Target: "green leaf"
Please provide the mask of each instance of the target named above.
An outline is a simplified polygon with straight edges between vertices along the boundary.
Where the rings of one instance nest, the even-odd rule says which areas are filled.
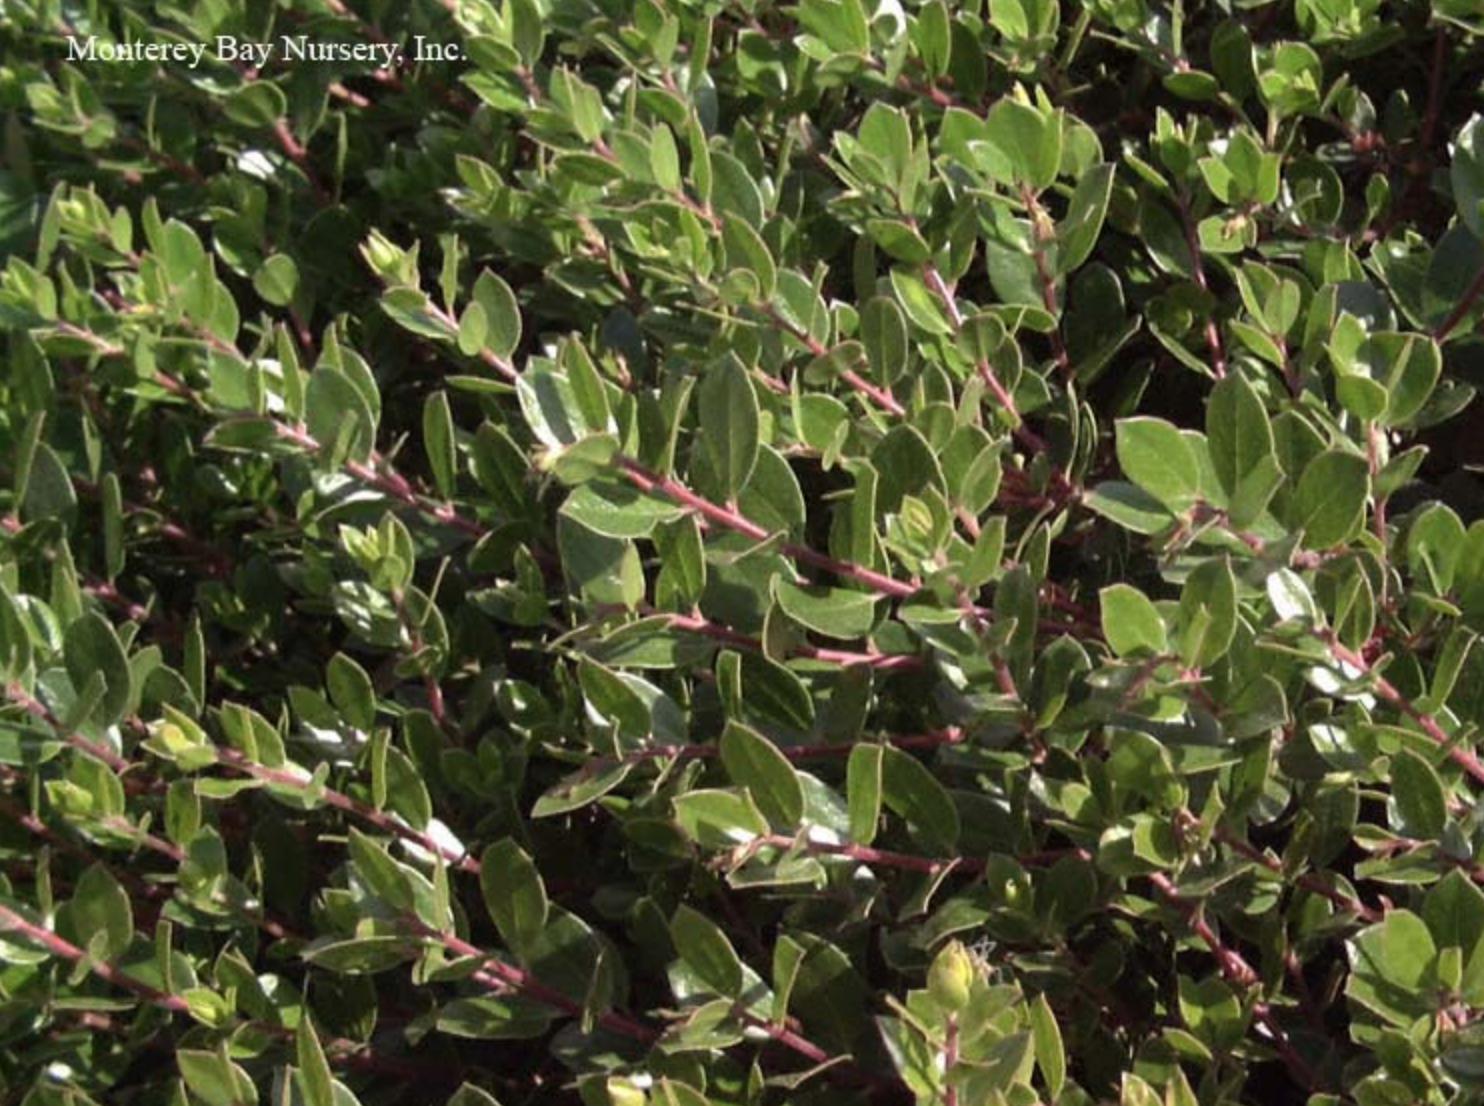
[[[516,382],[518,398],[528,426],[542,444],[555,453],[577,443],[587,435],[585,415],[568,378],[543,365],[532,363]]]
[[[1346,984],[1346,992],[1353,1001],[1375,1012],[1394,1025],[1407,1026],[1416,1018],[1432,1011],[1430,985],[1433,981],[1437,952],[1426,923],[1414,913],[1404,909],[1388,911],[1385,921],[1366,928],[1350,942],[1351,973]]]
[[[660,1081],[655,1097],[658,1101],[657,1106],[714,1106],[712,1100],[686,1083],[665,1078]],[[618,1100],[610,1093],[610,1100],[617,1106]]]
[[[463,1083],[444,1106],[501,1106],[497,1099],[485,1091],[469,1083]],[[532,0],[517,0],[518,5],[534,7]]]
[[[314,942],[305,948],[302,954],[305,960],[330,972],[358,975],[379,973],[398,967],[417,955],[417,950],[404,935],[386,935],[340,940],[323,940]]]
[[[1261,98],[1276,115],[1290,115],[1313,110],[1319,106],[1323,76],[1322,63],[1317,53],[1308,45],[1296,42],[1280,42],[1274,46],[1266,64],[1259,67],[1258,78],[1258,90]]]
[[[930,847],[945,851],[953,850],[958,843],[960,824],[958,812],[948,792],[934,775],[921,762],[902,750],[887,746],[882,751],[882,797],[887,807],[908,822]]]
[[[106,575],[111,580],[115,578],[124,570],[125,552],[123,544],[123,504],[121,487],[117,474],[110,472],[103,477],[99,487],[102,516],[102,524]]]
[[[102,863],[95,863],[86,869],[78,880],[67,906],[70,926],[79,947],[95,949],[104,960],[114,959],[128,950],[134,935],[132,906],[128,895],[109,870]]]
[[[1389,426],[1405,425],[1421,411],[1433,393],[1441,374],[1442,358],[1438,343],[1427,336],[1408,335],[1393,342],[1400,336],[1375,335],[1371,341],[1380,344],[1385,353],[1382,371],[1382,382],[1387,390],[1387,404],[1383,422]]]
[[[1244,479],[1276,452],[1271,425],[1264,405],[1243,374],[1232,371],[1213,388],[1206,408],[1206,431],[1213,465],[1221,485],[1229,496],[1236,496]]]
[[[722,996],[739,997],[743,987],[743,971],[741,962],[723,930],[709,919],[688,905],[682,904],[671,917],[670,934],[676,949],[686,964],[706,986]]]
[[[364,460],[374,446],[376,427],[376,417],[363,395],[346,374],[323,363],[311,373],[305,395],[306,427],[331,463],[338,465],[343,459]]]
[[[704,548],[699,525],[694,517],[684,517],[662,527],[654,537],[662,565],[655,589],[657,605],[663,608],[685,610],[698,603],[705,591],[707,576]]]
[[[429,463],[439,495],[445,499],[453,498],[457,461],[453,423],[446,393],[440,390],[429,394],[423,406],[423,437]]]
[[[1173,511],[1186,511],[1201,495],[1199,466],[1188,442],[1176,427],[1163,419],[1147,417],[1121,419],[1116,426],[1116,452],[1122,470],[1132,482]]]
[[[546,818],[570,813],[591,804],[620,785],[630,772],[630,764],[621,763],[596,771],[584,769],[565,777],[542,794],[531,807],[532,818]]]
[[[266,259],[259,267],[253,277],[253,286],[258,295],[274,306],[285,307],[291,303],[298,288],[299,276],[297,265],[292,258],[284,254],[276,254]]]
[[[479,304],[483,312],[487,330],[486,347],[500,358],[507,359],[513,354],[521,338],[522,326],[518,303],[509,285],[497,275],[484,269],[477,279],[472,291],[473,301]]]
[[[1229,561],[1225,556],[1206,560],[1195,568],[1187,577],[1182,590],[1179,612],[1181,628],[1180,652],[1185,664],[1197,668],[1208,667],[1225,655],[1234,637],[1237,621],[1236,583]]]
[[[229,119],[248,127],[262,127],[271,125],[285,114],[287,107],[286,97],[278,87],[270,82],[261,81],[243,85],[230,93],[221,101],[222,110]]]
[[[370,677],[358,663],[344,653],[337,653],[330,660],[326,669],[326,682],[331,701],[347,723],[358,730],[369,731],[374,726],[376,697]]]
[[[1061,159],[1062,126],[1058,113],[1038,109],[1005,97],[997,100],[986,117],[983,151],[983,164],[992,180],[1007,185],[1026,185],[1037,191],[1050,185],[1056,178]]]
[[[870,47],[869,26],[858,0],[802,0],[798,9],[798,19],[810,32],[819,37],[830,50],[844,54],[864,54]]]
[[[329,1065],[308,1013],[302,1015],[296,1032],[297,1082],[306,1106],[335,1106],[335,1101]]]
[[[801,587],[779,577],[772,581],[772,595],[786,615],[798,623],[825,636],[843,640],[858,639],[868,634],[874,624],[877,597],[868,593],[820,586]]]
[[[1109,201],[1114,175],[1114,166],[1109,163],[1102,163],[1085,172],[1079,180],[1069,203],[1066,215],[1057,225],[1058,250],[1056,256],[1058,273],[1064,276],[1077,270],[1089,257],[1100,236]]]
[[[1099,593],[1102,629],[1109,645],[1119,657],[1144,650],[1157,656],[1167,651],[1166,631],[1163,620],[1154,604],[1139,590],[1127,584],[1116,584],[1105,588]]]
[[[772,982],[774,994],[771,1016],[774,1023],[782,1023],[787,1015],[789,1000],[803,960],[804,948],[785,933],[779,933],[774,942],[772,962]]]
[[[133,699],[133,678],[127,655],[112,625],[97,613],[85,613],[68,625],[63,644],[63,653],[68,674],[76,688],[83,688],[95,673],[103,677],[105,694],[95,708],[94,720],[102,727],[110,726],[121,720]]]
[[[175,1052],[176,1061],[182,1077],[193,1095],[197,1096],[205,1106],[256,1106],[258,1098],[254,1084],[242,1068],[226,1057],[225,1049],[217,1053],[182,1049]]]
[[[734,356],[727,356],[713,365],[700,386],[698,400],[701,441],[727,499],[734,498],[747,483],[756,464],[760,446],[760,414],[756,393],[745,369]]]
[[[631,609],[638,604],[643,595],[644,581],[642,566],[632,541],[607,537],[589,529],[567,516],[559,516],[557,522],[557,543],[563,569],[570,581],[587,601],[598,603],[615,603]]]
[[[917,230],[903,220],[874,218],[867,221],[866,228],[872,239],[892,258],[910,265],[921,265],[930,260],[932,253],[930,246]]]
[[[770,252],[760,235],[748,222],[730,213],[725,213],[722,223],[722,236],[730,266],[751,272],[757,280],[760,298],[765,302],[772,299],[777,282],[777,269]]]
[[[1484,937],[1484,893],[1459,869],[1453,868],[1429,890],[1423,902],[1422,916],[1438,948],[1457,947],[1469,956],[1477,952]]]
[[[1308,587],[1297,574],[1286,568],[1279,568],[1267,577],[1266,588],[1269,600],[1280,620],[1298,620],[1306,624],[1313,624],[1319,620],[1319,609]]]
[[[721,758],[728,773],[734,782],[748,789],[764,816],[780,829],[790,829],[798,826],[804,810],[804,796],[797,774],[792,765],[766,737],[732,720],[727,723],[720,744]]]
[[[909,339],[906,320],[901,309],[893,299],[876,295],[861,308],[860,327],[860,339],[864,345],[874,378],[880,383],[889,385],[906,371],[909,357]]]
[[[847,764],[847,789],[850,840],[859,845],[870,845],[877,832],[883,801],[883,746],[863,742],[852,747]]]
[[[1135,485],[1119,481],[1105,481],[1086,494],[1084,502],[1089,509],[1136,533],[1157,534],[1171,525],[1172,515],[1160,501]]]
[[[678,147],[673,134],[669,127],[661,123],[657,123],[651,133],[649,152],[649,165],[657,183],[668,191],[677,191],[681,186],[682,181]]]
[[[1434,840],[1441,836],[1447,823],[1447,807],[1444,789],[1434,769],[1417,754],[1407,749],[1402,749],[1392,756],[1390,773],[1392,797],[1401,820],[1398,830],[1404,834],[1424,840]]]
[[[581,342],[573,341],[565,344],[562,359],[571,391],[582,420],[589,431],[600,433],[609,430],[612,424],[612,416],[606,387],[586,347]]]
[[[196,232],[186,224],[174,218],[164,225],[160,253],[169,282],[179,289],[201,280],[207,275],[208,255]]]
[[[1036,1063],[1048,1092],[1048,1101],[1055,1101],[1060,1095],[1066,1079],[1066,1061],[1061,1034],[1057,1021],[1043,992],[1028,1006],[1035,1049]]]
[[[1246,1019],[1236,996],[1228,985],[1218,977],[1209,977],[1198,983],[1182,974],[1179,978],[1179,1006],[1182,1019],[1196,1037],[1205,1042],[1214,1050],[1224,1052],[1236,1045],[1241,1039],[1246,1029]]]
[[[486,907],[507,946],[523,956],[535,945],[548,918],[548,901],[540,874],[532,860],[512,838],[505,838],[486,849],[480,861],[480,886]]]
[[[685,833],[704,847],[728,848],[747,843],[770,832],[769,825],[747,791],[702,788],[677,796],[672,800],[677,821]]]
[[[471,461],[476,480],[498,509],[507,515],[522,515],[527,507],[525,487],[527,468],[525,457],[504,430],[484,421],[476,432]]]
[[[461,353],[471,357],[478,355],[485,347],[489,332],[487,319],[484,308],[476,301],[471,301],[465,307],[459,318],[457,336],[457,344]]]
[[[1311,549],[1327,549],[1347,542],[1357,534],[1364,524],[1366,501],[1369,494],[1369,468],[1364,458],[1345,451],[1331,450],[1317,456],[1304,468],[1295,492],[1292,525],[1304,530],[1304,546]]]
[[[887,168],[889,182],[897,188],[907,172],[912,158],[913,144],[909,118],[902,110],[879,102],[870,105],[861,122],[857,137],[862,148]]]
[[[414,892],[408,872],[392,859],[381,845],[355,828],[351,828],[348,837],[349,851],[357,876],[374,895],[396,910],[411,910],[414,905]]]
[[[951,18],[944,0],[932,0],[919,9],[912,30],[913,39],[920,59],[931,81],[935,80],[945,72],[951,52]]]
[[[438,1009],[436,1025],[438,1032],[461,1038],[479,1040],[528,1040],[544,1036],[548,1033],[556,1012],[550,1007],[516,995],[483,995],[478,997],[457,999]]]
[[[891,282],[901,308],[912,322],[930,334],[945,335],[953,333],[954,328],[943,312],[941,305],[929,290],[920,276],[908,269],[897,267],[891,270]]]
[[[1466,533],[1463,523],[1455,512],[1445,504],[1435,503],[1416,516],[1407,534],[1406,553],[1408,566],[1419,575],[1419,580],[1427,580],[1438,595],[1447,594],[1453,583],[1458,564],[1465,551]]]
[[[812,727],[815,715],[813,698],[807,685],[791,669],[761,654],[747,652],[740,655],[740,673],[742,682],[744,711],[774,723],[806,731]]]
[[[1449,170],[1451,189],[1459,219],[1477,238],[1484,238],[1484,117],[1476,113],[1459,130],[1454,140]]]
[[[21,505],[20,517],[27,522],[48,518],[60,520],[64,526],[71,528],[78,515],[77,497],[67,468],[55,451],[43,441],[36,447],[25,488],[25,497]]]
[[[561,508],[563,514],[577,521],[593,532],[615,538],[650,537],[656,526],[676,520],[684,510],[671,502],[648,494],[623,481],[601,478],[584,484],[573,490]]]
[[[30,415],[22,432],[13,456],[14,473],[12,485],[14,501],[19,504],[26,503],[30,475],[46,423],[46,412],[38,409]]]

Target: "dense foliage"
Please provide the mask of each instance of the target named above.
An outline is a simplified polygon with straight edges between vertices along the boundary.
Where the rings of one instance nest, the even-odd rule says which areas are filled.
[[[984,1104],[1463,1103],[1484,1099],[1484,761],[1484,490],[1474,477],[1484,304],[1484,11],[1476,0],[970,0],[799,0],[201,0],[11,0],[0,8],[5,124],[0,193],[0,457],[0,1092],[7,1104],[252,1104]],[[287,58],[285,40],[363,46],[320,61]],[[229,44],[280,43],[264,65]]]

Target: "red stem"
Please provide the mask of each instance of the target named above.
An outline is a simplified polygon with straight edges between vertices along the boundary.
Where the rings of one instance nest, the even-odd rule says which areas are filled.
[[[1484,291],[1484,267],[1481,267],[1449,314],[1433,329],[1432,336],[1435,341],[1442,342],[1458,324],[1471,310],[1475,302]]]
[[[658,493],[683,506],[693,509],[710,521],[760,542],[770,536],[765,528],[747,518],[734,508],[720,506],[698,495],[671,477],[659,475],[631,458],[620,455],[614,461],[620,472],[641,490]],[[906,583],[852,562],[835,559],[795,542],[782,542],[779,547],[786,555],[842,577],[856,580],[885,596],[904,598],[916,593],[919,585]]]
[[[803,643],[792,648],[791,654],[798,657],[849,667],[860,666],[881,669],[919,669],[926,663],[921,656],[914,654],[884,654],[874,651],[862,652],[821,647]],[[754,651],[763,652],[765,647],[759,639],[714,622],[699,615],[669,614],[669,624],[678,629],[698,634]]]
[[[784,849],[798,849],[809,855],[836,856],[844,857],[866,864],[932,874],[953,870],[976,874],[984,871],[987,861],[977,857],[956,856],[943,858],[925,857],[850,843],[834,844],[780,834],[767,834],[754,839],[748,847],[772,847]],[[1028,865],[1052,863],[1068,855],[1091,861],[1093,855],[1086,849],[1073,847],[1062,849],[1046,849],[1020,857],[1019,862]]]
[[[1309,872],[1292,877],[1294,883],[1325,898],[1341,909],[1352,912],[1368,923],[1382,921],[1384,913],[1371,907],[1357,898],[1353,898],[1328,885],[1317,873]],[[1213,831],[1213,837],[1244,857],[1277,874],[1283,875],[1284,869],[1282,863],[1258,849],[1232,831],[1218,824]],[[1186,812],[1185,822],[1193,823],[1197,820]]]
[[[1323,629],[1318,633],[1335,659],[1360,671],[1362,675],[1369,676],[1377,693],[1415,721],[1425,734],[1444,749],[1451,760],[1476,781],[1484,783],[1484,765],[1472,751],[1457,746],[1442,728],[1433,716],[1417,707],[1383,676],[1377,672],[1361,654],[1341,643],[1333,630]]]
[[[44,721],[64,740],[101,761],[121,776],[133,769],[133,764],[110,749],[80,734],[62,734],[59,722],[48,708],[28,693],[17,683],[10,683],[5,690],[5,697],[24,708],[31,715]]]
[[[1182,226],[1192,263],[1192,275],[1195,283],[1204,292],[1209,293],[1209,286],[1203,265],[1199,235],[1192,219],[1187,200],[1183,194],[1177,194],[1176,198],[1180,213]],[[1213,376],[1220,381],[1226,374],[1226,360],[1220,334],[1215,319],[1208,317],[1204,324],[1204,333],[1209,352]]]
[[[332,197],[317,178],[310,163],[306,148],[294,137],[285,120],[280,118],[273,123],[271,129],[276,141],[284,153],[300,170],[305,176],[316,196],[323,203],[329,203]]]
[[[840,378],[885,411],[899,417],[905,415],[906,410],[890,391],[866,380],[852,369],[847,368],[839,373]],[[810,353],[817,357],[828,353],[829,349],[805,329],[795,325],[770,305],[764,305],[762,309],[773,323],[784,328],[807,348]]]
[[[1171,880],[1161,872],[1150,873],[1148,878],[1164,898],[1182,914],[1192,929],[1213,954],[1223,975],[1234,985],[1243,990],[1251,989],[1260,983],[1260,977],[1235,950],[1226,947],[1205,919],[1201,905],[1179,894]],[[1284,1031],[1266,1002],[1258,1000],[1251,1005],[1254,1018],[1268,1032],[1274,1048],[1293,1074],[1311,1093],[1319,1090],[1321,1084],[1313,1070],[1292,1047]]]
[[[18,933],[41,946],[50,953],[72,963],[86,962],[90,972],[106,982],[136,995],[153,1005],[171,1012],[191,1017],[189,1002],[179,996],[163,992],[107,962],[96,959],[47,928],[33,923],[17,912],[0,903],[0,928]],[[362,1047],[347,1040],[337,1038],[325,1042],[327,1057],[331,1062],[344,1063],[403,1077],[426,1077],[427,1072],[416,1066],[358,1051]],[[248,1018],[243,1023],[262,1033],[282,1039],[293,1038],[292,1030]]]
[[[620,762],[635,763],[658,759],[701,759],[720,756],[719,745],[693,743],[660,745],[629,751],[620,756],[599,758],[603,762]],[[958,744],[964,740],[965,733],[955,726],[943,730],[919,734],[887,736],[882,743],[901,749],[930,748]],[[786,746],[778,746],[778,751],[789,760],[797,761],[847,756],[858,746],[869,742],[863,741]]]

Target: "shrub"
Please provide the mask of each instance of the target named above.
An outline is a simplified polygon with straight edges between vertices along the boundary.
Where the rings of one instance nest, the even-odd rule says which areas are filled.
[[[1470,468],[1484,270],[1484,134],[1477,2],[1348,0],[1165,5],[1142,0],[717,3],[692,0],[66,4],[16,0],[3,9],[6,170],[0,175],[6,491],[0,493],[0,847],[0,1074],[8,1102],[186,1104],[927,1104],[1470,1103],[1484,1090],[1484,905],[1478,732],[1484,713],[1484,498]]]

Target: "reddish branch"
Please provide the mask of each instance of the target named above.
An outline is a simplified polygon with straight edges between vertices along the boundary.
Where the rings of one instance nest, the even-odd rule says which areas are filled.
[[[906,410],[889,390],[867,381],[852,368],[845,368],[838,373],[839,377],[855,390],[887,413],[900,417],[906,415]],[[813,356],[818,357],[828,354],[830,350],[805,329],[791,322],[769,304],[763,308],[771,321],[783,328],[804,345]]]
[[[1478,782],[1484,783],[1484,765],[1473,751],[1458,746],[1432,715],[1420,709],[1382,675],[1358,652],[1343,644],[1331,629],[1324,628],[1317,633],[1325,643],[1334,659],[1356,670],[1363,676],[1369,678],[1376,693],[1411,718],[1426,735],[1445,750],[1447,757]]]
[[[1369,906],[1359,899],[1345,894],[1332,886],[1316,873],[1309,872],[1290,877],[1296,885],[1323,897],[1342,910],[1353,913],[1368,923],[1381,921],[1384,917],[1383,912]],[[1213,837],[1245,858],[1255,862],[1276,875],[1286,876],[1283,864],[1277,859],[1258,849],[1234,832],[1219,824],[1213,829]],[[1198,820],[1185,810],[1179,820],[1184,826],[1195,825]]]
[[[1181,895],[1171,880],[1163,872],[1149,874],[1149,880],[1164,899],[1179,912],[1216,959],[1221,973],[1230,983],[1244,991],[1257,987],[1261,979],[1240,954],[1226,946],[1205,918],[1201,904]],[[1255,1000],[1251,1006],[1253,1017],[1266,1031],[1275,1050],[1298,1080],[1312,1093],[1318,1092],[1322,1085],[1317,1075],[1305,1060],[1295,1051],[1269,1005],[1265,1001]]]
[[[1201,291],[1209,294],[1210,290],[1202,259],[1202,254],[1198,231],[1195,225],[1185,195],[1177,193],[1176,197],[1187,248],[1190,255],[1193,280]],[[1208,316],[1204,324],[1205,338],[1208,348],[1213,376],[1220,381],[1226,374],[1226,360],[1219,330],[1214,317]]]
[[[1469,314],[1478,298],[1484,293],[1484,267],[1481,267],[1450,312],[1431,332],[1433,339],[1439,342],[1444,341],[1454,328]]]
[[[182,997],[162,991],[108,962],[95,958],[42,925],[37,924],[0,903],[0,927],[24,937],[53,955],[75,964],[85,962],[90,972],[111,985],[130,992],[152,1005],[176,1014],[192,1017],[190,1004]],[[326,1042],[326,1053],[329,1060],[401,1077],[419,1077],[428,1074],[419,1067],[402,1063],[392,1058],[378,1056],[349,1041],[337,1038]],[[249,1019],[241,1023],[261,1033],[283,1040],[293,1038],[293,1031],[270,1023]]]
[[[700,496],[673,478],[656,473],[629,457],[620,455],[613,460],[620,473],[641,490],[661,495],[680,505],[696,511],[709,521],[757,541],[765,540],[771,535],[765,528],[742,515],[736,508],[718,505]],[[903,598],[915,594],[920,584],[903,582],[854,562],[836,559],[794,542],[781,542],[779,548],[785,555],[843,578],[856,580],[884,596]]]
[[[99,760],[115,771],[124,780],[126,788],[129,782],[125,775],[136,767],[129,761],[109,748],[80,734],[64,732],[59,721],[46,706],[32,696],[18,683],[12,682],[5,687],[5,697],[20,706],[33,716],[47,723],[61,739]],[[164,785],[156,780],[150,790],[164,790]]]
[[[1021,184],[1021,197],[1031,223],[1032,233],[1031,251],[1041,291],[1043,307],[1053,320],[1050,336],[1054,359],[1064,379],[1070,380],[1073,373],[1071,362],[1061,333],[1060,312],[1054,275],[1050,271],[1045,245],[1047,241],[1054,240],[1054,230],[1048,223],[1035,193],[1028,184]]]
[[[583,1005],[541,982],[529,972],[496,958],[454,934],[427,926],[416,919],[408,919],[409,924],[423,937],[436,941],[455,954],[481,961],[484,970],[473,978],[491,989],[516,992],[534,1001],[575,1017],[584,1016]],[[817,1065],[837,1065],[850,1063],[849,1057],[833,1055],[788,1027],[759,1019],[738,1008],[737,1013],[742,1021],[767,1033],[771,1039]],[[647,1045],[652,1045],[662,1037],[661,1030],[620,1011],[608,1011],[597,1016],[596,1022],[609,1031]],[[849,1075],[841,1074],[846,1081],[896,1089],[896,1081],[885,1080],[852,1066]]]
[[[885,654],[873,650],[864,652],[821,647],[805,643],[794,646],[790,651],[792,656],[847,667],[867,667],[885,670],[922,668],[925,662],[921,656],[914,654]],[[757,652],[763,652],[765,647],[759,639],[714,622],[698,614],[669,614],[665,616],[672,627]]]
[[[1024,424],[1013,397],[1000,381],[985,356],[976,360],[976,371],[996,400],[1010,418],[1017,438],[1035,452],[1045,452],[1046,442]],[[949,288],[936,267],[930,263],[924,268],[924,278],[928,287],[943,304],[950,323],[955,332],[961,331],[965,322],[956,302],[953,291]]]
[[[799,851],[812,856],[844,857],[867,865],[933,874],[955,871],[976,874],[985,870],[986,862],[983,858],[967,856],[927,857],[850,843],[832,843],[781,834],[767,834],[756,838],[742,847],[743,851],[751,851],[761,847],[771,847]],[[1037,865],[1051,863],[1068,856],[1090,861],[1093,855],[1087,850],[1079,847],[1045,849],[1016,858],[1023,865]]]

